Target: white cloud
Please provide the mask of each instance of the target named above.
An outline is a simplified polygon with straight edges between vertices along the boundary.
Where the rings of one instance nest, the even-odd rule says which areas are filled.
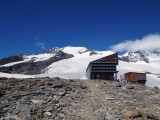
[[[151,34],[146,36],[145,36],[141,39],[131,40],[127,40],[123,42],[119,43],[115,45],[112,45],[111,48],[113,51],[131,51],[144,50],[148,50],[150,51],[160,49],[160,34]]]
[[[36,42],[36,46],[44,50],[45,48],[46,50],[45,43],[41,42]]]

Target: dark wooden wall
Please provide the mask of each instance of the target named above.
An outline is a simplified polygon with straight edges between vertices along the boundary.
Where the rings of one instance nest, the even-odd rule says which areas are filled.
[[[94,79],[110,80],[114,80],[114,73],[110,72],[112,73],[100,72],[102,73],[99,72],[97,73],[91,73],[91,77],[90,75],[91,79],[95,80]]]
[[[118,64],[118,53],[116,53],[111,55],[110,55],[96,60],[91,62],[90,63],[88,67],[87,66],[86,74],[88,79],[94,79],[109,80],[114,80],[118,78],[113,75],[117,73],[116,67]]]

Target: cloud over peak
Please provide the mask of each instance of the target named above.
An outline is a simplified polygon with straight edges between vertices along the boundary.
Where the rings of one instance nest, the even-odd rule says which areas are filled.
[[[151,51],[155,50],[160,49],[160,34],[150,34],[146,36],[145,36],[141,39],[131,40],[127,40],[125,41],[111,46],[111,49],[114,51],[132,51],[143,50],[147,50]]]

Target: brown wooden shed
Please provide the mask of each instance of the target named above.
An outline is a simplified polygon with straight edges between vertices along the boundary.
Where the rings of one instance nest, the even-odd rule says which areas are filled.
[[[137,82],[143,84],[145,84],[146,80],[146,74],[145,73],[131,72],[127,72],[129,73],[125,73],[125,74],[121,76],[121,80],[126,80],[130,82]]]

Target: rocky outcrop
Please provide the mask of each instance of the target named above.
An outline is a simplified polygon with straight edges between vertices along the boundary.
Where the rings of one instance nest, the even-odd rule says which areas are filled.
[[[30,74],[34,75],[32,74],[38,74],[42,73],[42,70],[49,66],[51,64],[60,60],[67,59],[73,57],[73,55],[68,54],[61,51],[60,51],[56,53],[56,55],[47,60],[35,62],[36,61],[30,61],[18,64],[16,64],[10,67],[0,67],[0,71],[2,72],[6,72],[7,73],[11,72],[10,68],[11,70],[12,68],[12,73],[18,73],[31,75]]]
[[[0,65],[8,64],[8,63],[22,61],[23,59],[23,55],[14,55],[16,56],[7,57],[9,58],[0,59]]]
[[[55,53],[59,52],[63,50],[63,48],[60,48],[56,47],[45,51],[45,53]]]
[[[92,55],[96,55],[101,54],[94,51],[91,51],[89,55],[92,56]]]
[[[133,52],[129,51],[128,54],[121,57],[119,59],[126,62],[134,62],[143,61],[147,63],[149,63],[149,58],[147,57],[151,54],[153,54],[147,51],[141,50],[142,51],[137,51]]]
[[[11,119],[16,120],[20,119],[23,120],[41,120],[39,119],[48,120],[132,120],[141,120],[143,117],[143,120],[160,120],[160,89],[149,88],[141,85],[135,84],[127,84],[121,83],[114,81],[104,81],[68,80],[64,80],[57,78],[49,79],[51,78],[37,78],[35,79],[28,79],[16,80],[18,79],[1,80],[0,88],[2,92],[0,98],[0,119],[5,120]]]

